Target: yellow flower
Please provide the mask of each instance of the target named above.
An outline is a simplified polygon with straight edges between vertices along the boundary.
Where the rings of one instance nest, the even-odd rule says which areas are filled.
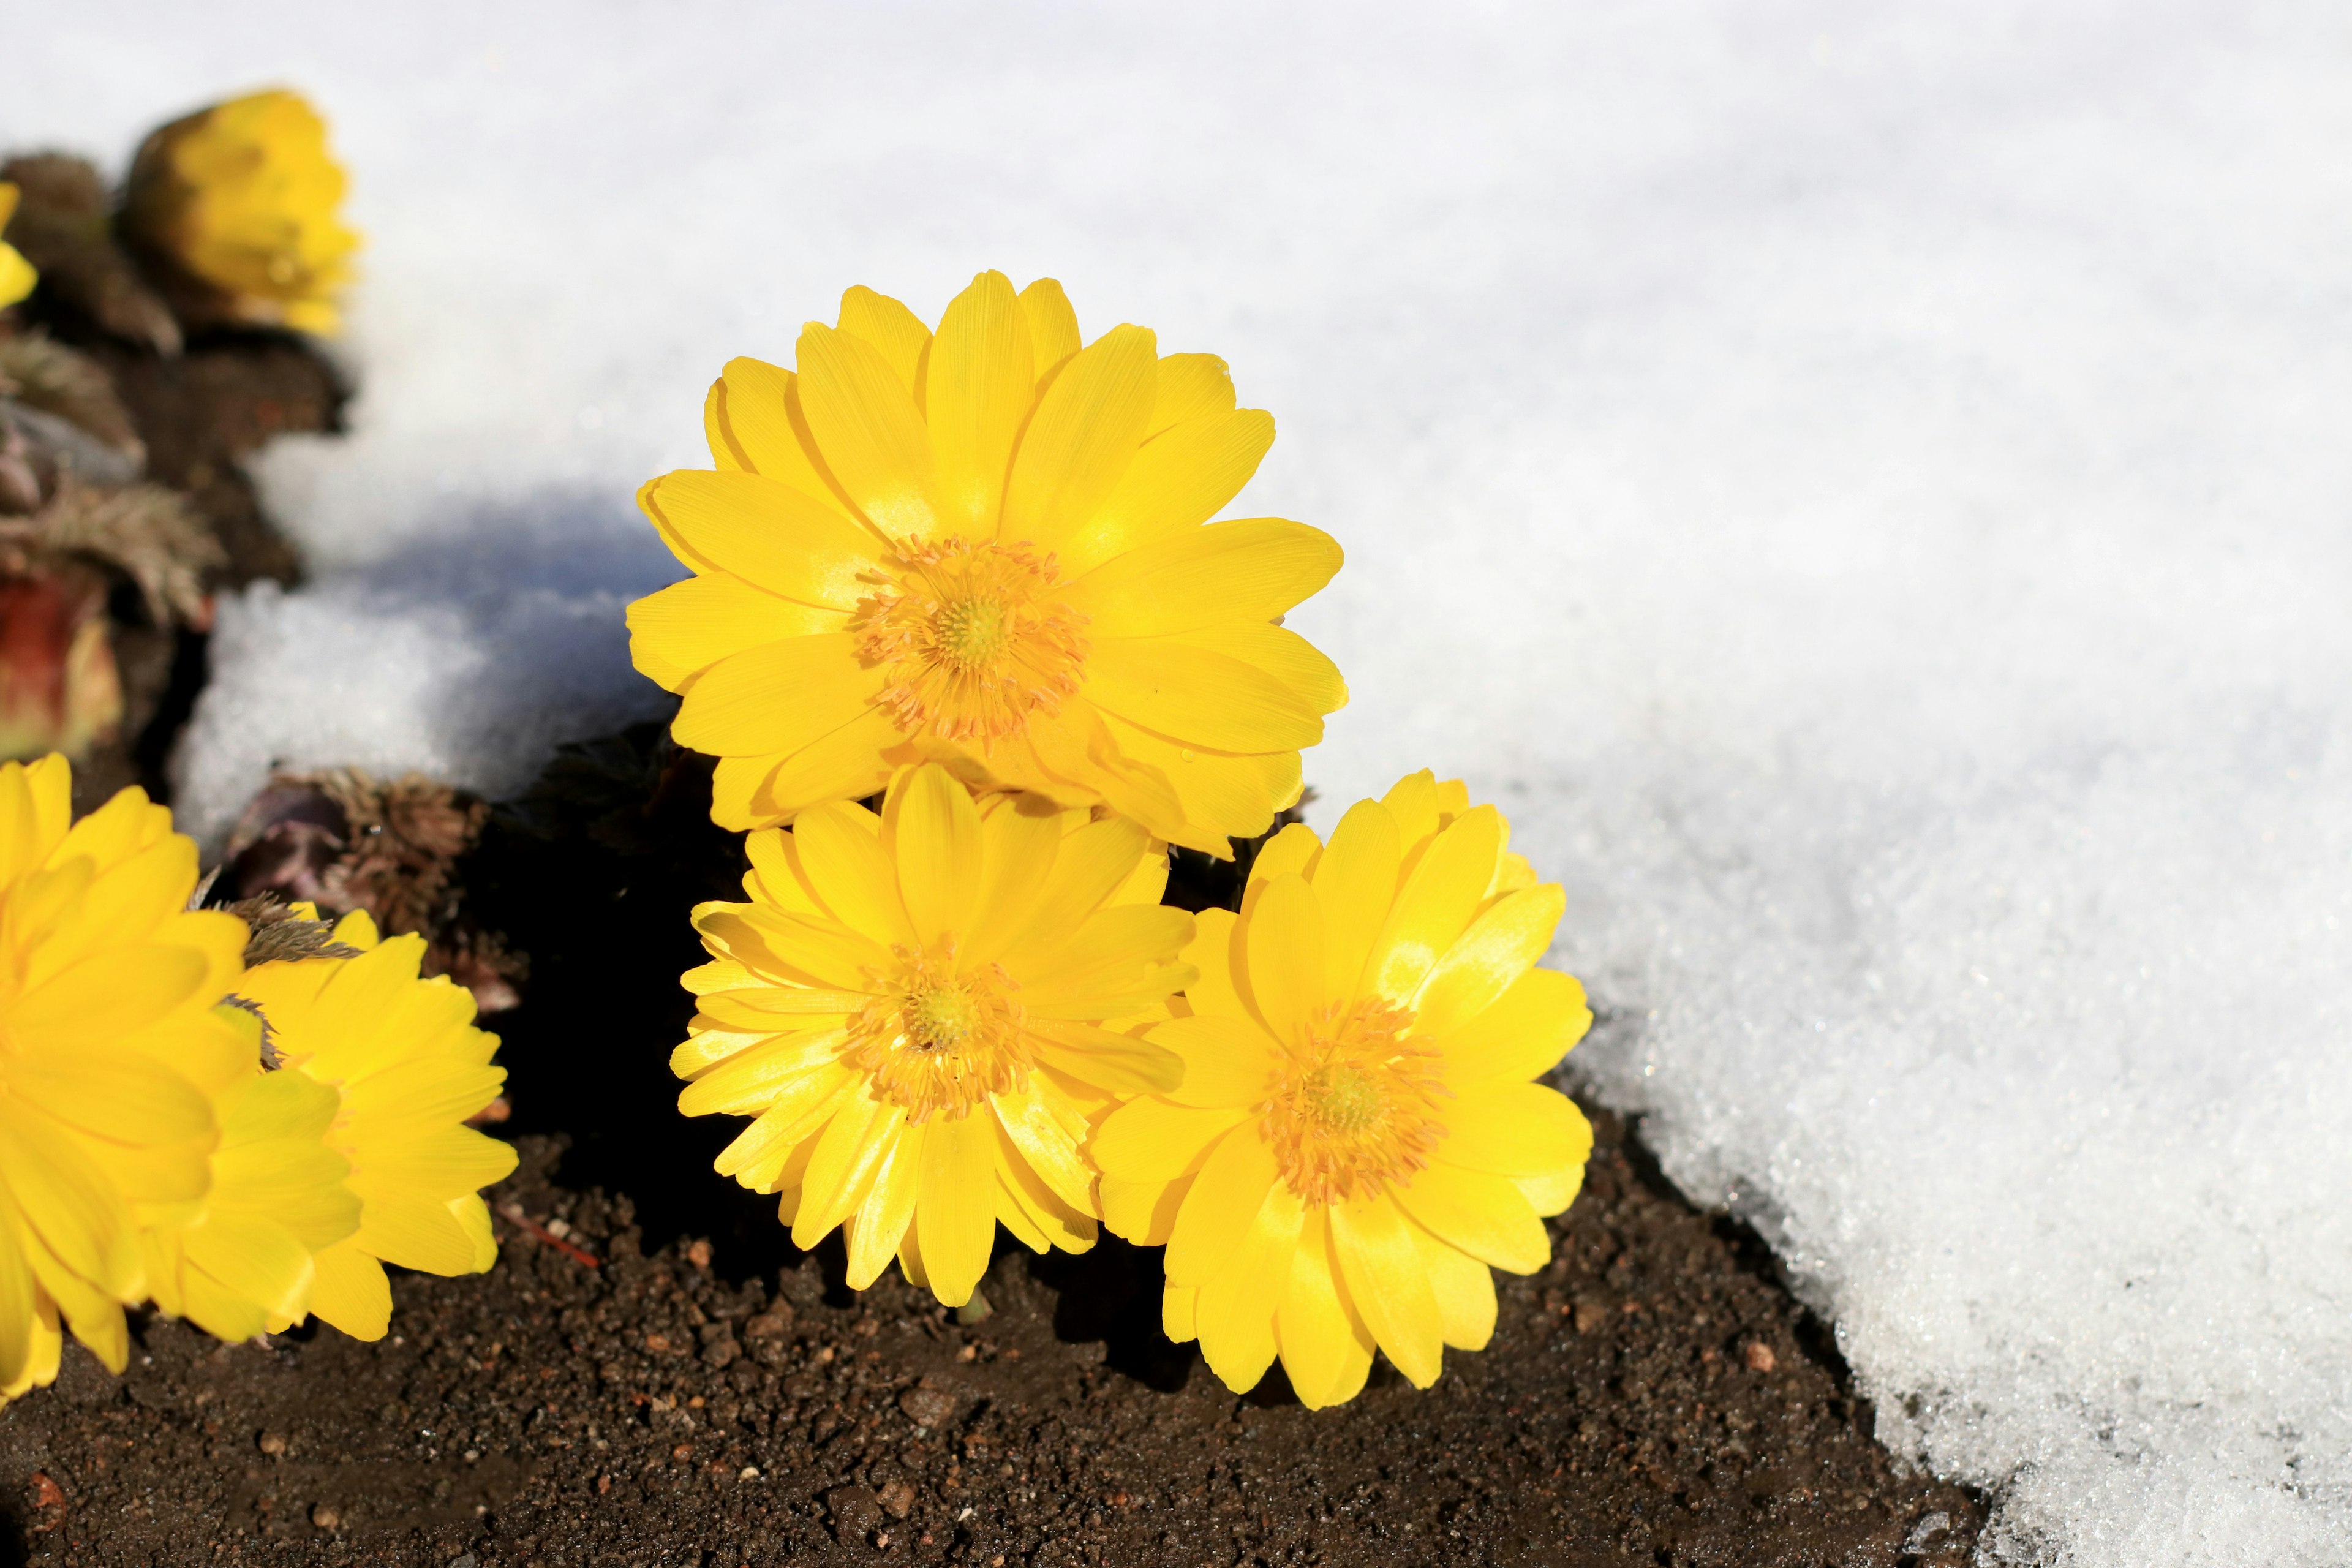
[[[361,239],[337,215],[347,177],[326,146],[326,124],[301,95],[276,89],[247,95],[184,117],[154,132],[140,150],[129,179],[123,219],[126,233],[222,294],[232,313],[243,320],[330,334],[340,326],[335,297],[351,277],[350,258]]]
[[[442,1276],[485,1271],[498,1254],[480,1188],[505,1178],[517,1164],[513,1148],[462,1124],[496,1098],[506,1073],[489,1063],[499,1038],[473,1026],[474,997],[445,977],[419,978],[425,940],[412,933],[382,940],[367,913],[354,910],[336,924],[331,938],[348,953],[263,963],[247,972],[236,994],[259,1011],[281,1072],[301,1075],[338,1090],[341,1103],[324,1135],[326,1145],[349,1163],[348,1184],[362,1205],[356,1233],[317,1252],[309,1311],[359,1339],[380,1339],[387,1328],[392,1300],[383,1262]]]
[[[142,1300],[148,1286],[141,1229],[187,1222],[202,1210],[219,1131],[215,1105],[248,1065],[237,1032],[212,1010],[238,979],[247,928],[234,915],[185,910],[198,870],[194,842],[172,831],[170,813],[131,787],[70,828],[70,769],[54,754],[29,765],[0,764],[0,1395],[13,1395],[55,1376],[62,1321],[110,1368],[121,1370],[129,1346],[121,1307]]]
[[[1040,279],[1017,296],[1004,275],[984,272],[947,307],[936,336],[901,303],[858,287],[845,295],[837,328],[808,323],[798,342],[798,374],[751,359],[734,360],[709,393],[705,423],[718,471],[676,471],[645,486],[639,503],[694,577],[631,605],[636,668],[685,700],[673,729],[678,742],[718,756],[713,816],[737,829],[785,824],[816,803],[872,794],[904,763],[939,761],[974,786],[1036,792],[1066,806],[1108,805],[1161,838],[1225,856],[1227,835],[1256,835],[1301,794],[1299,748],[1316,743],[1347,689],[1329,660],[1276,621],[1339,569],[1339,547],[1321,531],[1276,518],[1207,523],[1244,486],[1274,437],[1268,414],[1238,408],[1223,362],[1205,354],[1159,355],[1151,331],[1119,325],[1085,347],[1059,284]]]
[[[842,801],[804,810],[793,830],[752,834],[747,903],[702,904],[694,921],[715,961],[685,976],[701,1008],[673,1059],[684,1113],[757,1116],[715,1163],[750,1190],[777,1193],[797,1246],[811,1247],[837,1226],[846,1232],[849,1284],[862,1289],[897,1256],[907,1277],[951,1306],[965,1303],[986,1268],[998,1221],[1033,1249],[1086,1250],[1096,1237],[1095,1175],[1078,1152],[1094,1114],[1117,1094],[1172,1085],[1177,1063],[1170,1054],[1104,1026],[1151,1011],[1194,973],[1175,961],[1192,931],[1192,916],[1158,903],[1166,876],[1165,850],[1131,820],[1058,811],[1031,796],[974,799],[943,767],[927,764],[899,775],[878,815]]]
[[[341,1103],[336,1089],[297,1071],[264,1071],[267,1036],[258,1016],[231,1008],[226,1016],[247,1033],[248,1067],[219,1098],[221,1142],[212,1160],[212,1184],[203,1215],[190,1225],[142,1231],[150,1288],[158,1308],[188,1320],[225,1341],[237,1342],[282,1329],[308,1312],[318,1253],[352,1236],[360,1223],[360,1201],[348,1186],[349,1163],[324,1142]]]
[[[14,247],[0,239],[0,310],[14,304],[28,296],[37,282],[37,272]],[[0,182],[0,232],[4,232],[17,205],[20,193],[14,183]]]
[[[1488,1266],[1530,1273],[1549,1256],[1542,1217],[1566,1209],[1580,1186],[1591,1135],[1567,1098],[1537,1082],[1590,1026],[1581,987],[1571,976],[1536,967],[1563,911],[1562,893],[1507,851],[1507,825],[1491,805],[1471,809],[1460,782],[1436,783],[1425,770],[1346,813],[1327,846],[1302,825],[1285,828],[1255,862],[1240,916],[1209,910],[1186,957],[1202,971],[1171,1019],[1146,1035],[1184,1058],[1184,1079],[1175,1091],[1136,1099],[1106,1117],[1094,1142],[1107,1224],[1130,1240],[1167,1246],[1163,1322],[1172,1340],[1199,1339],[1209,1365],[1236,1392],[1255,1384],[1278,1352],[1297,1395],[1311,1409],[1350,1399],[1364,1383],[1376,1345],[1418,1386],[1440,1374],[1443,1345],[1482,1349],[1493,1330],[1496,1306]]]

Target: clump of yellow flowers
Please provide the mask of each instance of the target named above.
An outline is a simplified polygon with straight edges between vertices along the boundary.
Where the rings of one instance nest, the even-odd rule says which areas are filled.
[[[339,329],[338,296],[349,279],[360,237],[339,216],[347,177],[328,149],[325,121],[299,93],[278,89],[247,94],[191,114],[153,131],[138,152],[128,180],[121,222],[124,237],[205,295],[212,313],[245,322],[329,334]]]
[[[415,938],[377,943],[362,915],[348,919],[322,939],[278,944],[297,955],[247,966],[251,931],[235,913],[188,908],[198,873],[196,847],[135,786],[77,823],[70,820],[70,768],[57,756],[0,766],[0,1399],[53,1379],[67,1331],[118,1373],[129,1353],[125,1309],[147,1300],[231,1340],[284,1328],[313,1313],[361,1337],[381,1336],[389,1305],[380,1259],[448,1274],[486,1268],[495,1257],[477,1186],[511,1169],[512,1152],[460,1124],[494,1095],[502,1074],[486,1064],[496,1041],[470,1027],[471,998],[446,981],[417,978]]]
[[[1578,982],[1538,965],[1563,913],[1563,895],[1509,851],[1502,816],[1424,771],[1346,812],[1327,841],[1296,822],[1265,844],[1235,910],[1162,908],[1170,845],[1226,858],[1301,799],[1300,755],[1348,695],[1331,662],[1281,621],[1340,566],[1328,535],[1281,518],[1220,521],[1272,443],[1272,418],[1238,404],[1223,361],[1160,352],[1150,330],[1123,324],[1086,342],[1060,285],[982,273],[931,328],[898,300],[852,288],[834,324],[804,327],[794,369],[739,358],[711,388],[704,416],[714,467],[653,479],[639,504],[692,576],[630,606],[636,667],[681,698],[674,737],[716,757],[713,818],[750,833],[747,902],[704,904],[693,915],[712,961],[685,976],[699,1008],[674,1058],[686,1113],[752,1116],[717,1169],[778,1199],[799,1246],[844,1229],[853,1288],[869,1286],[890,1262],[949,1306],[971,1298],[1000,1225],[1032,1249],[1088,1247],[1098,1227],[1165,1250],[1164,1326],[1240,1392],[1276,1361],[1310,1408],[1351,1399],[1381,1352],[1418,1386],[1439,1376],[1444,1347],[1483,1348],[1496,1321],[1491,1268],[1532,1272],[1580,1185],[1591,1134],[1574,1104],[1541,1081],[1591,1022]]]

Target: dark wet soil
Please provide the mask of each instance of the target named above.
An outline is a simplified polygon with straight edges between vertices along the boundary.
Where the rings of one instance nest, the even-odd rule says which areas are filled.
[[[1605,1116],[1584,1196],[1555,1227],[1558,1258],[1541,1276],[1505,1281],[1496,1342],[1423,1393],[1383,1373],[1349,1406],[1309,1414],[1277,1385],[1238,1398],[1156,1330],[1156,1255],[1112,1244],[1076,1260],[1002,1252],[984,1286],[994,1314],[971,1326],[894,1280],[854,1295],[827,1250],[739,1280],[724,1254],[685,1238],[647,1256],[630,1205],[564,1184],[558,1140],[526,1139],[523,1171],[493,1195],[505,1256],[486,1279],[400,1279],[394,1338],[367,1346],[326,1331],[229,1348],[173,1322],[146,1322],[120,1383],[75,1349],[58,1384],[0,1415],[0,1489],[30,1563],[799,1564],[887,1562],[1008,1564],[1954,1564],[1965,1562],[1978,1511],[1957,1489],[1897,1476],[1800,1311],[1757,1267],[1747,1240],[1665,1194]]]

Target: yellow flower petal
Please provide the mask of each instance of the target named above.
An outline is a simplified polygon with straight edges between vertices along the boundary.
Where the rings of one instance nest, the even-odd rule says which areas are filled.
[[[1033,970],[1022,978],[1025,1008],[1034,1025],[1137,1015],[1180,990],[1193,977],[1189,968],[1162,960],[1190,932],[1190,915],[1180,921],[1168,918],[1185,911],[1154,906],[1124,906],[1101,911],[1083,924],[1051,969]]]
[[[1397,1205],[1433,1237],[1484,1264],[1526,1275],[1540,1268],[1549,1258],[1549,1236],[1521,1192],[1507,1177],[1439,1163],[1416,1173],[1409,1183],[1399,1184],[1392,1193]]]
[[[1154,1025],[1147,1037],[1181,1058],[1181,1083],[1166,1092],[1176,1103],[1192,1107],[1246,1109],[1259,1104],[1269,1092],[1275,1044],[1253,1020],[1204,1014]]]
[[[997,1124],[992,1116],[970,1115],[929,1123],[923,1152],[915,1226],[924,1266],[934,1295],[944,1306],[960,1306],[968,1301],[988,1265],[994,1230],[993,1199]]]
[[[796,817],[792,836],[801,866],[816,895],[835,920],[854,929],[883,934],[901,942],[920,940],[908,920],[891,863],[875,831],[871,813],[850,802],[830,802],[805,811]]]
[[[1220,356],[1203,353],[1181,353],[1162,356],[1160,362],[1157,394],[1148,436],[1155,438],[1176,425],[1234,410],[1237,399],[1227,364]]]
[[[1355,995],[1370,952],[1396,893],[1403,847],[1393,816],[1377,802],[1362,801],[1350,807],[1339,822],[1315,867],[1311,881],[1323,914],[1327,990],[1333,996]]]
[[[1462,1091],[1448,1115],[1451,1137],[1436,1150],[1436,1159],[1467,1169],[1506,1174],[1540,1174],[1581,1166],[1591,1152],[1591,1136],[1589,1123],[1577,1107],[1559,1091],[1536,1083],[1496,1083]]]
[[[1156,340],[1148,329],[1123,325],[1103,335],[1060,369],[1046,387],[1020,439],[1008,478],[1000,531],[1003,537],[1054,547],[1093,516],[1132,463],[1148,425],[1157,385]]]
[[[131,1215],[106,1172],[78,1142],[46,1119],[34,1114],[0,1121],[0,1175],[29,1228],[28,1241],[38,1238],[64,1267],[105,1295],[121,1300],[135,1300],[141,1290],[144,1270]],[[37,1270],[40,1260],[37,1251],[31,1255]]]
[[[1328,999],[1322,984],[1325,968],[1321,909],[1307,881],[1295,873],[1285,873],[1267,881],[1257,895],[1245,928],[1246,970],[1242,981],[1259,1017],[1278,1041],[1301,1043],[1309,1037],[1316,1016]]]
[[[1201,1285],[1195,1312],[1196,1327],[1204,1357],[1212,1370],[1234,1393],[1246,1392],[1261,1379],[1276,1354],[1275,1318],[1290,1279],[1292,1259],[1307,1214],[1297,1195],[1277,1180],[1269,1189],[1244,1232],[1232,1238],[1227,1267]]]
[[[1318,743],[1323,736],[1323,721],[1294,690],[1258,668],[1226,655],[1171,638],[1114,638],[1098,644],[1087,667],[1086,692],[1097,706],[1180,743],[1234,752],[1258,752],[1292,750]]]
[[[763,644],[803,636],[846,631],[846,613],[806,605],[759,590],[730,575],[696,576],[634,602],[626,609],[634,666],[668,690],[678,690],[693,674],[730,656]]]
[[[1253,862],[1245,889],[1244,905],[1245,910],[1265,885],[1288,874],[1310,878],[1323,847],[1319,837],[1304,823],[1290,823],[1262,847]]]
[[[314,1259],[314,1272],[310,1308],[311,1314],[354,1338],[370,1342],[381,1340],[387,1331],[392,1304],[388,1280],[380,1261],[350,1241],[320,1251]]]
[[[1445,1345],[1469,1351],[1484,1350],[1491,1340],[1497,1316],[1497,1300],[1490,1271],[1486,1265],[1414,1225],[1414,1238],[1438,1308]]]
[[[1183,1059],[1159,1044],[1083,1023],[1039,1018],[1029,1022],[1039,1061],[1074,1079],[1110,1093],[1125,1095],[1173,1091],[1183,1077]]]
[[[1181,1343],[1194,1339],[1197,1334],[1197,1307],[1200,1291],[1197,1287],[1180,1287],[1170,1285],[1163,1288],[1162,1312],[1162,1332],[1171,1342]]]
[[[879,792],[893,772],[881,752],[899,737],[886,712],[867,707],[844,723],[792,752],[743,757],[720,757],[714,773],[712,816],[719,826],[740,831],[791,822],[806,807],[827,800],[853,798]]]
[[[1236,1109],[1202,1110],[1181,1107],[1157,1099],[1137,1099],[1111,1112],[1097,1131],[1087,1151],[1107,1175],[1137,1182],[1165,1182],[1198,1172],[1222,1136],[1242,1121],[1244,1114]]]
[[[1408,1006],[1441,955],[1461,936],[1483,900],[1502,847],[1502,820],[1492,806],[1482,806],[1459,818],[1431,843],[1409,875],[1369,956],[1363,984],[1366,990]]]
[[[216,1131],[213,1106],[203,1093],[166,1065],[133,1053],[86,1052],[77,1060],[28,1052],[9,1064],[7,1089],[59,1121],[100,1138],[139,1145],[173,1144],[208,1141]]]
[[[909,390],[879,350],[863,340],[812,322],[804,328],[798,345],[799,398],[817,448],[828,470],[865,519],[889,538],[927,538],[938,528],[933,461],[928,432]]]
[[[1531,969],[1518,977],[1495,1002],[1450,1031],[1444,1039],[1446,1081],[1458,1091],[1488,1082],[1526,1080],[1548,1073],[1588,1029],[1592,1020],[1582,984],[1572,976],[1551,970]]]
[[[1283,627],[1262,622],[1234,622],[1167,636],[1149,645],[1160,647],[1180,645],[1223,656],[1256,669],[1286,692],[1292,704],[1315,715],[1328,714],[1347,706],[1349,690],[1336,666],[1304,638]]]
[[[100,952],[59,973],[17,999],[9,1011],[8,1025],[25,1046],[33,1049],[70,1048],[73,1039],[106,1038],[129,1033],[152,1024],[186,1005],[204,984],[209,968],[202,954],[186,948],[153,943]]]
[[[1384,1195],[1347,1200],[1329,1207],[1333,1252],[1347,1287],[1349,1300],[1391,1361],[1415,1386],[1429,1387],[1442,1372],[1443,1324],[1412,1236],[1393,1203]]]
[[[1441,826],[1438,804],[1438,785],[1431,770],[1425,769],[1401,778],[1380,801],[1396,818],[1403,841],[1409,845],[1421,843],[1438,832]]]
[[[1234,979],[1236,918],[1232,910],[1210,908],[1196,914],[1196,937],[1181,951],[1181,960],[1198,970],[1197,977],[1185,988],[1185,996],[1195,1013],[1236,1018],[1251,1016],[1239,994]]]
[[[1098,639],[1155,637],[1235,622],[1271,620],[1319,590],[1339,568],[1343,558],[1338,542],[1318,529],[1280,519],[1255,518],[1210,524],[1116,556],[1071,584],[1066,601],[1090,618],[1089,633]]]
[[[991,1096],[991,1107],[1003,1135],[1025,1163],[1064,1203],[1081,1212],[1092,1212],[1095,1206],[1092,1190],[1094,1173],[1080,1152],[1072,1130],[1056,1118],[1041,1088],[1034,1082],[1019,1090]]]
[[[922,1183],[922,1149],[927,1128],[899,1122],[878,1141],[883,1152],[859,1208],[844,1225],[849,1247],[848,1289],[861,1290],[883,1277],[915,1216],[915,1193]]]
[[[911,395],[919,387],[919,373],[932,333],[903,302],[861,285],[845,290],[836,322],[840,331],[862,339],[877,349]]]
[[[716,1113],[760,1113],[814,1102],[827,1091],[824,1082],[842,1039],[837,1030],[816,1035],[776,1037],[768,1044],[735,1055],[688,1086],[679,1096],[679,1111],[688,1116]]]
[[[1183,1196],[1189,1192],[1190,1179],[1169,1182],[1131,1182],[1106,1175],[1097,1184],[1098,1202],[1105,1226],[1116,1235],[1139,1246],[1164,1246],[1169,1239]]]
[[[1056,545],[1066,574],[1076,578],[1118,554],[1203,524],[1235,498],[1255,473],[1275,438],[1274,419],[1265,411],[1253,409],[1208,415],[1160,432],[1146,441],[1109,494]]]
[[[807,605],[847,612],[872,591],[861,575],[876,571],[883,548],[869,531],[800,490],[759,474],[687,469],[669,473],[649,483],[640,493],[640,508],[659,526],[679,554],[705,573],[728,574],[762,591]]]
[[[1051,888],[1077,879],[1077,863],[1066,853],[1064,821],[1059,811],[1031,809],[1043,803],[1025,795],[1003,798],[982,819],[982,889],[978,905],[984,917],[976,921],[965,954],[971,964],[993,962],[1036,923],[1035,913]],[[1132,862],[1125,868],[1105,866],[1104,877],[1131,873]],[[1141,849],[1139,829],[1121,841]],[[1088,913],[1095,904],[1087,902],[1071,919]],[[1083,893],[1074,886],[1066,897],[1075,902]],[[1105,853],[1117,847],[1106,839],[1101,845]]]
[[[1429,1035],[1442,1038],[1490,1006],[1545,953],[1564,911],[1564,891],[1559,884],[1545,884],[1507,895],[1483,910],[1432,969],[1414,1003],[1417,1026]]]
[[[1026,973],[1055,950],[1131,876],[1150,847],[1148,836],[1139,825],[1123,818],[1111,818],[1064,834],[1057,824],[1050,830],[1056,836],[1050,848],[1039,843],[1033,847],[1052,854],[1049,873],[1034,879],[1030,899],[1010,898],[997,907],[1018,910],[1018,939],[990,942],[988,927],[974,949],[975,958],[1000,957],[1015,974]]]
[[[975,538],[994,534],[1014,444],[1034,402],[1035,369],[1025,313],[1006,276],[992,270],[982,274],[947,307],[931,346],[926,375],[925,415],[934,454],[937,489],[942,514],[952,531]]]
[[[1180,1285],[1205,1285],[1229,1259],[1233,1247],[1253,1221],[1276,1178],[1274,1157],[1252,1129],[1245,1126],[1225,1135],[1209,1153],[1181,1206],[1164,1258],[1167,1279]]]
[[[1076,315],[1058,280],[1040,278],[1023,289],[1019,296],[1032,344],[1036,374],[1042,382],[1067,359],[1080,350],[1081,337]]]
[[[1329,1222],[1324,1210],[1308,1214],[1293,1253],[1290,1279],[1276,1315],[1276,1337],[1281,1358],[1294,1391],[1310,1411],[1349,1400],[1361,1389],[1370,1366],[1374,1344],[1371,1334],[1356,1312],[1343,1300],[1331,1261]]]
[[[967,931],[982,871],[982,840],[981,822],[968,790],[942,767],[926,764],[890,795],[884,814],[884,830],[907,915],[918,944],[929,944],[943,933]]]
[[[688,689],[672,731],[680,743],[724,757],[797,751],[819,741],[861,715],[883,686],[882,671],[860,669],[852,652],[852,637],[846,633],[788,638],[728,657],[703,672]]]
[[[1533,1174],[1519,1174],[1507,1178],[1519,1191],[1538,1215],[1547,1217],[1566,1211],[1580,1190],[1585,1167],[1579,1163],[1561,1170]]]
[[[819,466],[798,402],[797,378],[788,370],[745,356],[730,362],[712,389],[706,411],[706,426],[717,467],[751,471],[787,486],[847,518],[850,514],[829,475]]]

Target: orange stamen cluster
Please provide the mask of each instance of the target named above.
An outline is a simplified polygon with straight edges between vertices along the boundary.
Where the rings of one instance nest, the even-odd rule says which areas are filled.
[[[1025,1084],[1032,1059],[1014,982],[994,963],[958,974],[952,935],[922,952],[894,945],[895,967],[874,975],[878,996],[848,1020],[846,1039],[839,1058],[845,1066],[870,1075],[870,1092],[877,1100],[902,1107],[913,1123],[939,1114],[951,1120],[968,1114],[989,1095],[1017,1091]]]
[[[1449,1093],[1441,1083],[1439,1053],[1402,1037],[1412,1023],[1412,1014],[1370,999],[1322,1009],[1306,1038],[1285,1053],[1265,1112],[1265,1132],[1281,1178],[1307,1204],[1324,1204],[1371,1194],[1420,1170],[1445,1131],[1438,1102]]]
[[[956,538],[929,542],[905,542],[890,556],[887,574],[875,578],[881,591],[862,600],[851,626],[862,661],[886,668],[890,681],[878,699],[903,732],[987,743],[1023,734],[1032,715],[1052,716],[1077,689],[1089,646],[1082,631],[1087,618],[1052,595],[1060,576],[1054,556],[1024,544]]]

